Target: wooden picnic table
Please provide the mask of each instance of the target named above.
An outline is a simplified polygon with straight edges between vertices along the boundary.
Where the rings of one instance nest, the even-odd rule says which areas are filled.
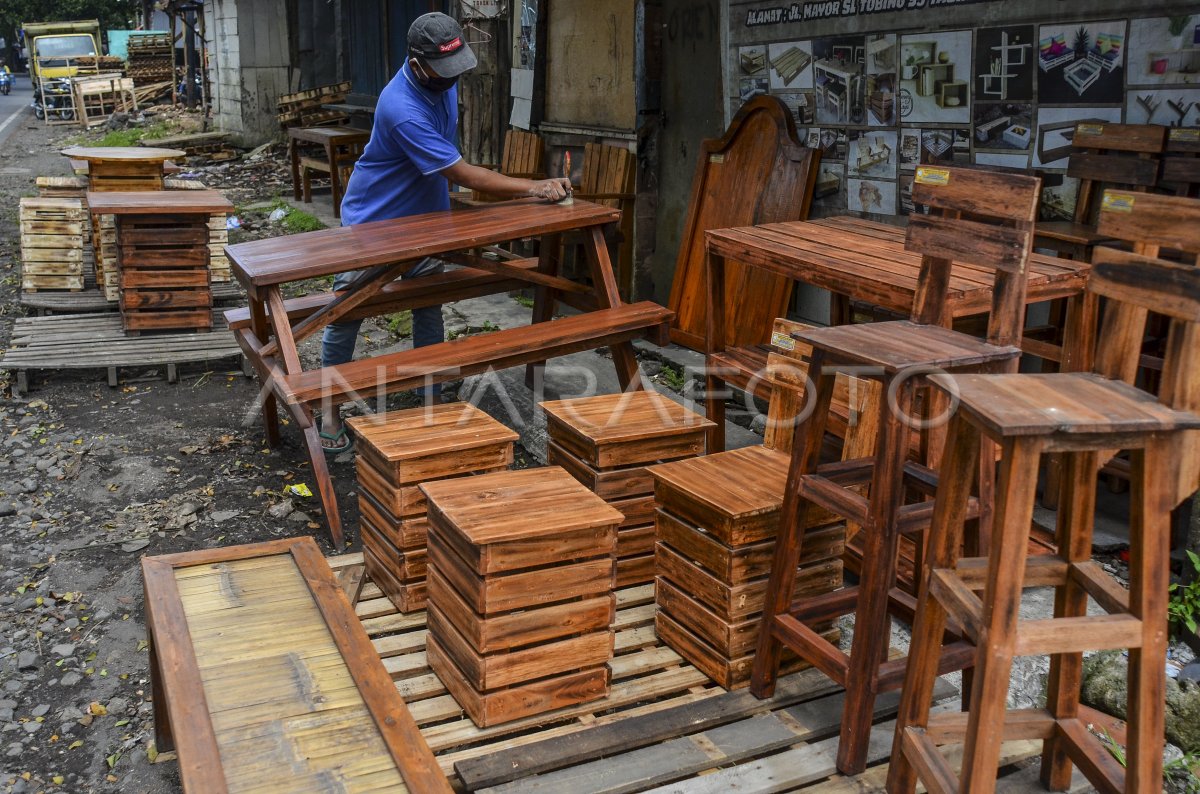
[[[344,187],[341,183],[341,175],[342,147],[351,144],[365,144],[369,139],[370,131],[336,126],[323,127],[293,127],[288,129],[288,148],[295,200],[302,200],[302,191],[300,143],[310,143],[319,145],[324,148],[325,160],[329,168],[334,214],[338,217],[342,192]]]
[[[70,147],[60,152],[71,160],[74,170],[76,161],[86,163],[90,191],[125,191],[148,190],[161,191],[163,187],[163,176],[170,160],[186,157],[186,152],[176,149],[137,146],[133,147]]]
[[[727,259],[825,289],[834,294],[908,317],[917,291],[921,255],[904,250],[904,228],[850,216],[707,231],[709,320],[706,336],[708,385],[707,416],[717,423],[710,441],[710,452],[724,448],[724,401],[718,397],[726,384],[753,391],[765,400],[767,384],[764,378],[767,351],[762,347],[733,347],[726,344],[725,315],[734,308],[726,306],[724,268]],[[1023,351],[1060,363],[1064,369],[1076,371],[1088,368],[1086,341],[1094,335],[1095,303],[1084,292],[1089,263],[1034,253],[1030,258],[1026,304],[1067,298],[1067,318],[1062,346],[1027,336],[1022,345]],[[973,265],[955,264],[946,298],[955,319],[978,315],[990,310],[994,272]]]
[[[672,312],[652,302],[622,304],[604,239],[620,218],[617,210],[578,200],[569,206],[525,199],[343,227],[227,246],[233,273],[249,293],[250,307],[225,313],[239,344],[267,386],[263,399],[267,443],[279,444],[276,400],[280,401],[302,430],[334,544],[343,546],[340,518],[314,415],[315,407],[327,413],[341,403],[401,391],[522,364],[538,366],[548,358],[609,346],[623,388],[639,388],[640,383],[631,340],[644,335],[664,345]],[[332,322],[362,318],[530,287],[536,288],[532,324],[307,371],[302,369],[296,345]],[[593,287],[558,277],[559,234],[582,231]],[[284,301],[280,288],[286,283],[362,270],[350,289]],[[539,258],[501,261],[463,252],[528,237],[541,237]],[[395,280],[426,256],[466,266],[404,282]],[[556,300],[581,310],[579,314],[551,321]]]

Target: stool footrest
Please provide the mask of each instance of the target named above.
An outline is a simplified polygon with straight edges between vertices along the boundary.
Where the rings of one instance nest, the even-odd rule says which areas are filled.
[[[1052,713],[1046,709],[1019,709],[1006,712],[1003,726],[1002,741],[1008,741],[1038,739],[1043,740],[1053,738],[1056,732],[1057,721]],[[969,712],[943,712],[930,715],[926,732],[932,742],[936,745],[941,745],[964,742],[967,735],[967,727],[970,716]]]
[[[846,686],[850,660],[848,656],[817,632],[789,614],[776,615],[771,631],[785,645],[841,686]]]
[[[848,490],[834,481],[820,475],[813,474],[804,476],[801,482],[800,489],[801,496],[821,507],[831,511],[851,522],[862,525],[868,525],[869,503],[867,498],[855,492]]]
[[[943,646],[938,662],[937,675],[943,675],[969,668],[974,665],[976,648],[972,643],[964,641],[955,641]],[[909,658],[906,656],[882,662],[876,672],[876,684],[878,692],[898,690],[903,686]]]
[[[914,767],[920,779],[930,794],[958,794],[959,786],[957,777],[948,762],[938,750],[931,738],[922,727],[910,727],[904,730],[902,737],[902,750],[906,758]]]

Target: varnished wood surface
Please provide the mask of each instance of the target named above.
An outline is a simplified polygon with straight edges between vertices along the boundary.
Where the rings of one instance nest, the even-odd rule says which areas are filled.
[[[323,145],[331,141],[336,144],[343,144],[357,141],[366,142],[369,138],[369,132],[347,127],[327,126],[325,127],[290,127],[287,131],[288,137],[293,140],[322,144]]]
[[[96,215],[194,213],[212,214],[233,212],[235,206],[218,190],[181,190],[177,191],[122,191],[100,192],[89,191],[87,195],[89,211]]]
[[[586,488],[564,470],[556,466],[512,471],[425,483],[421,487],[427,497],[431,516],[435,515],[449,523],[474,545],[510,542],[569,532],[618,525],[623,519],[622,514]]]
[[[704,430],[712,426],[712,422],[667,397],[652,391],[636,391],[565,400],[545,401],[539,404],[546,412],[599,446],[644,438],[671,435],[694,430]]]
[[[428,256],[522,238],[614,223],[620,215],[616,210],[581,201],[566,206],[537,199],[524,199],[361,224],[226,246],[235,276],[249,288],[289,282],[377,266],[419,260]]]
[[[807,283],[897,312],[909,313],[917,291],[921,254],[904,250],[904,228],[852,217],[838,217],[821,220],[768,224],[762,226],[710,231],[706,237],[710,251],[740,261],[746,261],[801,282]],[[1032,303],[1080,293],[1084,287],[1089,264],[1035,253],[1029,257],[1027,302]],[[985,313],[990,307],[995,271],[984,267],[955,263],[946,297],[954,317]]]
[[[71,147],[61,150],[61,154],[73,160],[82,160],[90,162],[122,161],[127,162],[156,162],[185,157],[187,153],[181,150],[156,147],[139,147]]]
[[[510,444],[518,440],[518,434],[469,403],[452,403],[349,418],[346,422],[357,439],[390,464],[433,455],[452,455],[465,450],[494,445]]]

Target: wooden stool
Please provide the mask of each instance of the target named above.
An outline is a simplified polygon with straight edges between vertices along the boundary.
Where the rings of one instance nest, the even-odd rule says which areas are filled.
[[[351,418],[345,423],[355,439],[362,545],[368,575],[402,613],[422,609],[426,604],[427,533],[426,500],[418,485],[424,482],[503,470],[514,461],[513,446],[519,435],[468,403],[454,403]]]
[[[547,416],[548,463],[562,467],[625,516],[618,529],[616,583],[618,588],[654,581],[654,483],[646,465],[704,454],[706,433],[713,423],[656,392],[638,391],[570,400],[550,401],[540,403]]]
[[[44,198],[24,197],[19,200],[19,216],[21,231],[21,287],[23,291],[56,290],[81,291],[84,285],[83,264],[84,231],[91,227],[85,198]]]
[[[608,660],[613,657],[615,608],[613,556],[621,513],[587,490],[561,468],[546,467],[424,483],[421,487],[429,501],[429,589],[427,655],[431,668],[475,723],[484,727],[607,696],[609,680]]]
[[[926,496],[936,487],[936,473],[907,459],[917,393],[929,371],[1014,371],[1018,361],[1026,283],[1025,267],[1031,247],[1040,183],[1038,178],[963,169],[920,167],[914,180],[913,201],[930,207],[934,215],[911,215],[905,247],[923,254],[912,320],[840,326],[799,332],[794,337],[813,346],[811,371],[818,373],[812,414],[796,428],[780,532],[755,660],[752,693],[763,698],[772,694],[784,644],[848,689],[838,754],[838,770],[851,775],[864,770],[875,696],[900,686],[906,659],[886,660],[890,633],[889,612],[906,618],[914,606],[910,596],[895,590],[898,538],[920,532],[929,524],[932,501],[902,505],[907,486]],[[863,526],[863,556],[859,585],[792,605],[792,592],[810,506]],[[882,382],[879,431],[874,457],[818,466],[838,366]],[[952,331],[943,295],[951,280],[951,259],[996,272],[987,341]],[[856,614],[851,656],[823,639],[813,627],[847,613]],[[962,642],[948,647],[945,662],[959,669],[974,649]],[[926,390],[925,415],[934,416],[939,407]],[[869,483],[869,497],[859,490]]]
[[[1200,428],[1200,369],[1200,269],[1098,247],[1087,289],[1108,300],[1094,373],[933,376],[932,381],[961,401],[947,437],[943,479],[930,536],[930,566],[925,572],[888,782],[891,794],[913,792],[918,774],[931,791],[990,791],[995,786],[1001,741],[1019,738],[1044,738],[1042,782],[1052,790],[1068,787],[1073,763],[1102,791],[1161,791],[1169,569],[1169,512],[1200,483],[1197,434],[1179,431]],[[1125,769],[1089,731],[1078,713],[1083,650],[1129,649],[1128,763]],[[1133,487],[1129,592],[1111,579],[1091,557],[1097,469],[1118,447],[1132,450]],[[981,434],[1001,444],[1003,458],[991,552],[987,557],[959,558],[973,462],[978,458]],[[948,615],[978,644],[969,712],[930,715],[930,691],[937,673],[938,650]],[[1065,456],[1057,555],[1025,559],[1040,455],[1053,452]],[[1128,385],[1137,369],[1148,310],[1171,317],[1170,339],[1159,398]],[[1005,712],[1013,656],[1051,654],[1046,708]],[[1019,620],[1022,588],[1052,585],[1056,590],[1054,619]],[[961,783],[936,747],[965,741]],[[1087,618],[1089,595],[1108,615]]]
[[[789,334],[807,326],[785,320],[775,320],[773,338],[781,344],[768,353],[767,372],[771,393],[763,445],[668,463],[650,468],[658,501],[656,563],[656,628],[660,638],[721,686],[731,690],[748,684],[782,505],[794,422],[804,403],[808,346],[794,343]],[[812,516],[812,532],[806,535],[793,595],[815,596],[841,588],[845,525],[833,515]],[[842,375],[839,398],[847,410],[844,453],[855,458],[868,453],[874,440],[873,426],[866,422],[878,391]],[[803,664],[795,659],[787,669],[797,669]]]

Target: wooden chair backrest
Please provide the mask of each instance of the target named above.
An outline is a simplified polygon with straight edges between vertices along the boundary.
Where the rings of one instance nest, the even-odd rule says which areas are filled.
[[[1097,210],[1095,203],[1097,185],[1105,183],[1142,191],[1155,185],[1158,181],[1159,157],[1164,150],[1166,128],[1159,125],[1130,125],[1088,122],[1079,122],[1075,128],[1071,145],[1076,151],[1069,156],[1067,175],[1079,179],[1074,219],[1076,223],[1089,224],[1094,223]]]
[[[544,178],[543,158],[544,148],[540,135],[523,130],[510,128],[505,135],[500,172],[509,176],[532,179]]]
[[[791,453],[796,423],[806,404],[809,362],[812,352],[811,347],[793,338],[792,333],[814,327],[806,324],[779,318],[774,323],[766,373],[771,385],[766,427],[764,433],[764,447],[786,453]],[[877,405],[881,386],[878,381],[858,379],[840,372],[836,378],[829,427],[830,431],[844,438],[843,460],[873,455],[878,419]]]
[[[1114,238],[1132,243],[1134,252],[1147,256],[1158,257],[1163,249],[1181,252],[1200,264],[1200,200],[1186,197],[1124,191],[1109,189],[1104,191],[1097,218],[1097,231],[1107,238]]]
[[[700,147],[668,305],[675,314],[671,333],[672,341],[695,350],[703,350],[706,324],[705,235],[706,230],[804,219],[808,218],[820,156],[818,151],[804,147],[798,138],[793,115],[786,105],[775,96],[760,95],[743,105],[722,138],[705,140]],[[727,344],[737,346],[767,343],[772,321],[785,314],[793,283],[785,277],[748,268],[730,259],[726,264]]]
[[[919,166],[913,184],[913,202],[929,206],[930,214],[911,214],[906,235],[906,249],[923,255],[911,319],[922,324],[950,326],[951,318],[947,300],[953,261],[996,271],[987,335],[988,341],[998,345],[1017,345],[1022,335],[1027,279],[1026,268],[1034,237],[1034,226],[1042,181],[1038,177],[961,168],[938,168]]]
[[[585,147],[582,172],[578,193],[581,198],[615,208],[622,208],[623,202],[629,202],[634,198],[635,156],[628,149],[596,143],[586,143]]]
[[[1200,197],[1200,128],[1171,128],[1167,134],[1167,139],[1162,160],[1158,187],[1182,196]]]

